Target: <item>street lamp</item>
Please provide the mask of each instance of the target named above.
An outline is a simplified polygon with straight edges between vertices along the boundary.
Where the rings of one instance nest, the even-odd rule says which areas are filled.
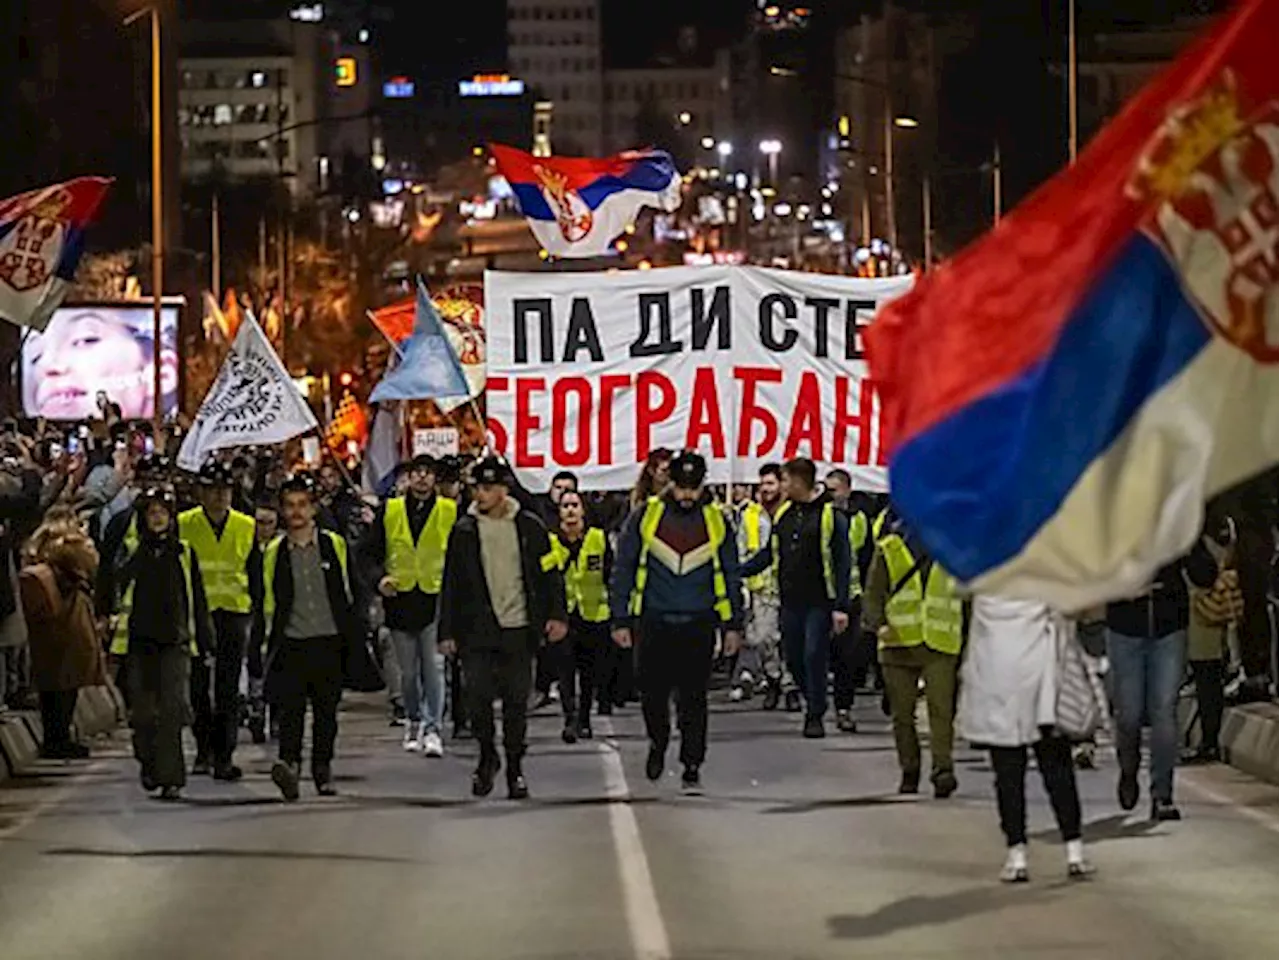
[[[153,323],[153,436],[158,446],[161,442],[163,386],[162,377],[162,304],[164,281],[162,166],[161,45],[161,29],[159,7],[153,4],[135,11],[123,20],[124,25],[129,26],[144,15],[150,14],[151,50],[151,176]]]
[[[723,158],[726,158],[733,153],[733,144],[727,141],[720,141],[716,146],[717,153]]]
[[[769,167],[770,183],[777,187],[777,176],[778,156],[782,150],[782,142],[776,139],[766,139],[759,142],[759,151],[766,155]]]

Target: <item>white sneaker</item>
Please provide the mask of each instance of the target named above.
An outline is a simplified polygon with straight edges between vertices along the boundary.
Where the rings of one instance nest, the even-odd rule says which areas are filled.
[[[408,752],[420,752],[422,748],[422,744],[420,734],[420,724],[410,721],[405,724],[403,742],[403,749]]]
[[[744,689],[740,686],[734,685],[730,691],[729,698],[731,702],[741,702],[745,697]]]
[[[422,750],[425,756],[429,758],[439,758],[444,756],[444,749],[442,739],[436,731],[432,730],[425,733],[422,739]]]

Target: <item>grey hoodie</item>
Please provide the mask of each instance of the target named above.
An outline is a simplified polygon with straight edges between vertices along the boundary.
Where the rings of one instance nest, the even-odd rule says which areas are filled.
[[[481,560],[495,618],[502,629],[517,629],[529,626],[525,589],[521,567],[521,555],[515,518],[520,511],[520,506],[514,498],[508,497],[499,510],[490,515],[480,513],[473,502],[469,512],[477,521]]]

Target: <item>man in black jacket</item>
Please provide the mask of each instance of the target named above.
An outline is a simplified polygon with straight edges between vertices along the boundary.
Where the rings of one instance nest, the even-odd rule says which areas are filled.
[[[1174,768],[1178,758],[1177,696],[1185,671],[1189,612],[1188,581],[1199,588],[1211,587],[1216,577],[1218,566],[1200,538],[1189,556],[1160,569],[1146,594],[1107,605],[1107,652],[1111,671],[1116,727],[1116,747],[1120,770],[1117,792],[1122,810],[1131,810],[1138,804],[1141,730],[1144,715],[1151,728],[1151,817],[1156,821],[1180,820],[1181,814],[1173,800]]]
[[[353,606],[346,542],[339,534],[317,527],[315,494],[309,478],[299,477],[288,480],[282,489],[282,512],[286,534],[273,540],[261,553],[262,605],[255,618],[254,643],[267,639],[266,694],[280,720],[279,757],[272,770],[272,778],[287,802],[297,800],[307,703],[311,704],[313,718],[312,779],[320,796],[334,795],[331,767],[338,727],[337,712],[343,688],[344,658],[347,648],[362,641],[360,623]]]
[[[493,703],[495,696],[502,700],[504,747],[509,798],[525,799],[529,794],[522,770],[533,657],[544,635],[552,644],[562,641],[567,633],[565,588],[544,524],[509,496],[511,477],[506,463],[490,456],[474,467],[475,492],[472,506],[453,528],[448,545],[440,604],[440,650],[447,655],[457,654],[462,658],[473,732],[480,745],[479,763],[472,780],[472,794],[480,798],[491,793],[500,764],[495,744]]]

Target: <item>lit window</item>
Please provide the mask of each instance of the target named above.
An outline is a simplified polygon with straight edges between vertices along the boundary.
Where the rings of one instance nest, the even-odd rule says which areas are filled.
[[[263,71],[252,71],[250,75],[250,85],[254,88],[263,88],[266,84],[266,73]]]
[[[233,117],[232,107],[228,104],[218,104],[214,106],[213,117],[213,123],[215,126],[224,125],[232,123]]]

